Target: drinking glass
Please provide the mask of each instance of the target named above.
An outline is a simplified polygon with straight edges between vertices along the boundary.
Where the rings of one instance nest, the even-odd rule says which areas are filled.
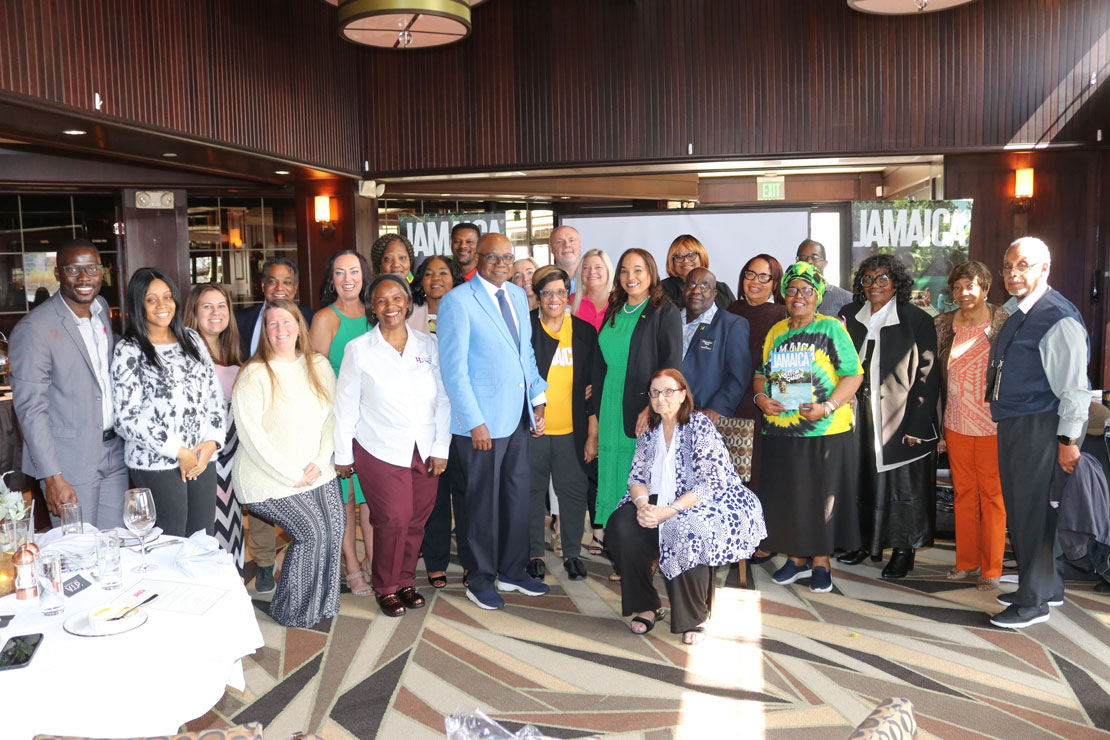
[[[64,594],[62,582],[62,565],[60,553],[53,551],[44,551],[39,553],[36,565],[38,571],[40,606],[41,613],[45,616],[52,616],[64,612]]]
[[[63,535],[83,533],[82,509],[80,503],[76,502],[70,502],[61,505],[61,523]]]
[[[103,590],[113,590],[121,587],[122,583],[121,566],[120,537],[116,530],[107,530],[96,533],[97,571],[97,576],[99,584]]]
[[[134,488],[126,491],[124,498],[123,520],[127,529],[139,539],[142,550],[142,565],[134,567],[132,572],[145,573],[158,567],[147,562],[147,549],[145,539],[147,535],[154,526],[156,518],[156,509],[153,497],[149,488]]]
[[[14,553],[16,549],[16,522],[10,519],[6,519],[0,522],[0,551],[8,553]]]

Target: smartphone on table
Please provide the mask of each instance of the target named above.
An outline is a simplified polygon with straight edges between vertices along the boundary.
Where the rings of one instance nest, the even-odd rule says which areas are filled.
[[[0,654],[0,670],[22,668],[29,664],[42,641],[44,634],[39,633],[27,635],[17,636],[9,638]]]

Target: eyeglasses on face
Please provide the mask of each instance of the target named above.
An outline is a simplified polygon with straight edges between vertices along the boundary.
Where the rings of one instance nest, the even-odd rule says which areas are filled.
[[[693,292],[699,292],[706,293],[712,290],[715,287],[706,282],[697,282],[693,283],[685,283],[685,290]]]
[[[567,290],[563,289],[554,290],[550,289],[544,289],[539,292],[539,296],[544,299],[551,298],[566,298],[568,294]]]
[[[687,253],[676,253],[672,256],[672,260],[677,263],[692,263],[698,261],[700,255],[696,252],[689,252]]]
[[[793,297],[800,294],[806,298],[811,298],[816,294],[816,290],[811,286],[805,286],[803,287],[788,287],[785,292],[786,296]]]
[[[889,275],[884,273],[874,277],[867,275],[861,276],[861,284],[865,287],[869,287],[873,284],[879,287],[887,287],[892,283]]]
[[[101,275],[104,267],[98,263],[93,265],[69,265],[62,267],[64,274],[71,278],[76,278],[83,272],[90,277],[96,277]]]
[[[510,253],[499,255],[492,253],[482,254],[481,257],[487,264],[494,265],[505,263],[510,264],[515,261],[513,253]]]
[[[744,270],[742,274],[743,278],[747,280],[754,280],[764,284],[771,282],[773,278],[772,275],[764,273],[759,273],[749,270]]]
[[[665,389],[650,389],[647,394],[651,399],[656,399],[662,396],[666,398],[672,397],[676,393],[685,390],[681,388],[667,388]]]
[[[814,253],[809,255],[804,255],[800,254],[796,255],[796,261],[801,262],[806,262],[811,264],[815,264],[819,262],[824,261],[820,254]]]
[[[1028,263],[1023,261],[1016,265],[1004,264],[999,272],[1003,278],[1007,277],[1010,273],[1016,272],[1024,275],[1034,267],[1043,263],[1040,262]]]

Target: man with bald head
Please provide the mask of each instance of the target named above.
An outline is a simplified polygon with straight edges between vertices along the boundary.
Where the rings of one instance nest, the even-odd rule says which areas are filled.
[[[821,303],[818,307],[819,314],[835,317],[839,314],[841,308],[854,300],[854,295],[850,291],[836,285],[831,281],[827,281],[825,294]],[[823,273],[827,264],[826,251],[824,245],[815,240],[807,238],[800,243],[796,252],[796,261],[806,261]]]
[[[1090,398],[1086,370],[1089,359],[1089,342],[1082,316],[1073,304],[1048,285],[1052,256],[1042,240],[1028,236],[1013,242],[1005,253],[1001,273],[1011,298],[1003,307],[1009,317],[992,344],[987,379],[987,399],[998,428],[999,470],[1009,532],[1019,571],[1019,588],[997,598],[1007,608],[989,620],[996,626],[1016,629],[1049,620],[1050,607],[1063,604],[1064,581],[1056,569],[1056,511],[1048,502],[1055,465],[1071,474],[1080,458],[1078,443],[1086,427]]]
[[[483,609],[503,609],[504,600],[497,591],[517,591],[533,597],[545,594],[549,587],[525,572],[529,554],[530,481],[529,434],[543,435],[546,383],[538,372],[532,345],[526,292],[508,281],[514,260],[513,247],[506,236],[491,232],[478,240],[476,277],[444,295],[439,307],[437,331],[443,379],[452,407],[452,453],[458,455],[466,481],[467,538],[471,561],[462,564],[468,571],[467,598]]]
[[[57,525],[62,503],[80,502],[84,521],[103,529],[122,525],[123,495],[129,484],[121,440],[115,433],[109,368],[115,341],[107,302],[99,296],[104,270],[97,247],[87,240],[72,240],[62,245],[57,252],[54,274],[59,283],[59,291],[19,321],[12,332],[9,349],[12,365],[13,402],[24,437],[22,472],[40,480],[53,521]]]
[[[549,247],[555,263],[560,269],[564,270],[571,279],[569,290],[571,294],[576,293],[576,274],[581,258],[581,243],[579,233],[574,227],[566,226],[559,226],[552,231],[549,237]]]

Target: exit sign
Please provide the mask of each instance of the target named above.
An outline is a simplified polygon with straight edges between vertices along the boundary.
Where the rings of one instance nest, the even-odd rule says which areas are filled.
[[[761,201],[778,200],[784,200],[785,196],[784,191],[784,177],[780,176],[773,176],[769,177],[757,177],[757,200]]]

